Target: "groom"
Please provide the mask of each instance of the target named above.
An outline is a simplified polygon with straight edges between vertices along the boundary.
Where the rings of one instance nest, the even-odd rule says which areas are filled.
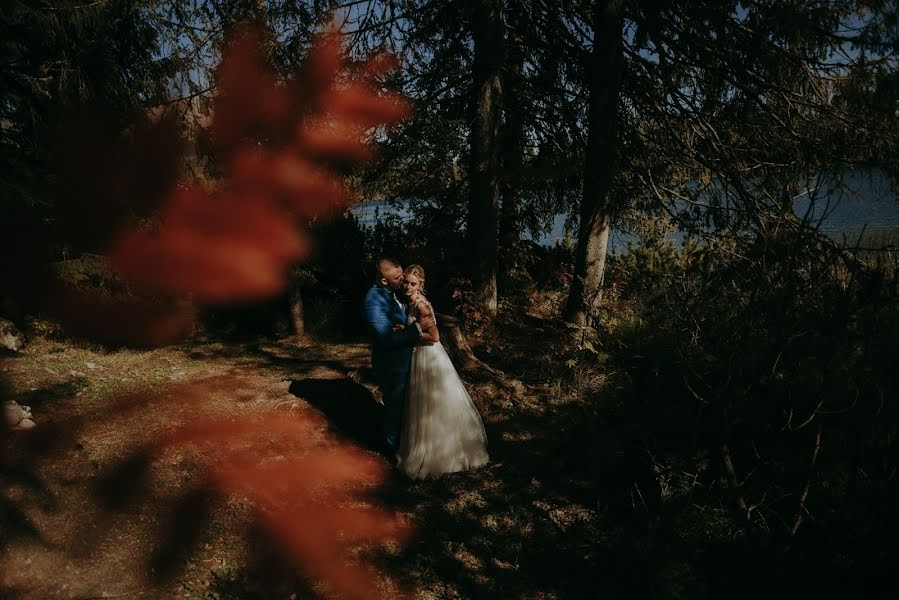
[[[425,317],[413,327],[406,328],[406,308],[402,301],[406,298],[403,293],[404,279],[402,266],[392,258],[382,257],[376,263],[376,284],[367,292],[364,302],[364,316],[372,342],[372,352],[371,359],[376,381],[382,393],[384,412],[383,430],[385,450],[390,457],[394,457],[399,446],[403,407],[411,361],[412,349],[418,341],[422,331],[433,325],[433,318]]]

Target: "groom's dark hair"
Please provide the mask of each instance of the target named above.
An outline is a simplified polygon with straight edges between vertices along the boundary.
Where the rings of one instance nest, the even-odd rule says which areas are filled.
[[[393,258],[388,256],[381,256],[376,260],[374,267],[374,278],[376,282],[380,281],[383,269],[390,267],[391,268],[401,268],[401,264]]]

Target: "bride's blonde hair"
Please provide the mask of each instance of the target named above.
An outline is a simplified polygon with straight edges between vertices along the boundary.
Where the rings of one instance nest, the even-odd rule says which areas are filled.
[[[415,264],[411,264],[404,269],[404,275],[410,274],[416,276],[420,281],[420,292],[423,296],[425,293],[425,272],[422,266]]]

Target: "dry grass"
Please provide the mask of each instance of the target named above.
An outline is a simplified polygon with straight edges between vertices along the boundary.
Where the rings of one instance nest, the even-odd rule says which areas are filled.
[[[162,398],[174,385],[227,374],[240,376],[245,383],[240,389],[224,389],[210,406],[218,415],[247,420],[264,409],[317,412],[309,404],[287,393],[288,382],[302,379],[352,381],[373,392],[366,345],[255,341],[232,345],[208,340],[151,350],[105,350],[38,338],[19,356],[1,359],[0,368],[11,396],[31,406],[39,423],[85,417],[88,423],[73,446],[39,466],[38,473],[50,494],[47,503],[26,486],[8,488],[7,496],[21,503],[43,539],[12,536],[0,549],[0,589],[13,598],[83,598],[110,595],[195,598],[308,597],[327,591],[280,567],[272,575],[270,555],[258,544],[247,501],[236,498],[221,499],[197,547],[175,579],[154,588],[147,580],[147,562],[157,543],[158,531],[172,509],[171,500],[201,476],[203,462],[215,459],[215,447],[172,448],[153,464],[152,483],[139,503],[107,521],[97,521],[91,490],[98,473],[158,431],[179,421],[178,400],[120,416],[107,412],[118,397],[150,388]],[[576,598],[592,587],[593,573],[603,555],[596,550],[606,518],[592,490],[592,469],[578,453],[590,450],[574,442],[586,435],[583,403],[572,393],[556,394],[551,384],[524,385],[490,375],[466,373],[469,388],[484,417],[490,439],[491,465],[478,471],[453,475],[436,481],[409,482],[395,474],[375,496],[414,526],[414,538],[406,545],[357,546],[355,556],[374,561],[385,573],[380,584],[385,591],[407,589],[417,598],[476,598],[481,597]],[[322,421],[317,444],[336,444],[335,434]],[[547,358],[531,355],[533,365]],[[279,449],[272,447],[272,459],[277,460]]]

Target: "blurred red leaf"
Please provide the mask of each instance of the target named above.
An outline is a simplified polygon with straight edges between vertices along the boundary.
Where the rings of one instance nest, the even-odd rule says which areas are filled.
[[[176,295],[189,293],[200,303],[254,300],[278,293],[285,286],[288,267],[308,253],[308,244],[295,226],[295,219],[346,209],[351,197],[336,175],[327,170],[326,164],[355,164],[371,158],[372,150],[363,139],[364,129],[402,119],[408,113],[408,104],[397,96],[381,96],[369,84],[349,82],[338,88],[334,83],[344,65],[338,34],[331,32],[321,36],[293,86],[280,83],[265,67],[258,37],[250,32],[229,45],[219,70],[220,92],[215,104],[213,134],[226,155],[225,188],[209,196],[197,187],[172,192],[162,211],[162,230],[152,233],[135,229],[122,235],[112,249],[112,259],[122,274],[145,291]],[[378,73],[385,68],[386,59],[380,56],[371,70]],[[284,139],[293,118],[296,138]]]
[[[250,30],[237,37],[227,46],[217,72],[219,91],[214,107],[213,135],[217,144],[227,147],[240,141],[257,127],[270,128],[286,125],[291,114],[292,100],[286,87],[278,84],[274,76],[264,67],[264,60],[260,50],[260,37],[257,32]]]
[[[362,129],[352,124],[335,122],[325,118],[308,120],[301,129],[298,136],[299,142],[306,154],[316,160],[325,161],[335,161],[362,162],[371,158],[373,152],[361,139]]]
[[[350,197],[346,189],[324,170],[297,156],[283,153],[274,156],[253,150],[245,150],[235,154],[231,164],[232,182],[239,189],[246,188],[265,189],[274,198],[279,198],[297,217],[306,217],[315,214],[320,215],[344,209],[350,204]]]
[[[352,199],[332,167],[358,164],[372,155],[363,138],[367,129],[397,121],[407,114],[408,104],[396,96],[379,95],[369,82],[336,81],[344,66],[339,35],[332,31],[318,38],[309,59],[293,82],[280,82],[265,66],[260,37],[250,31],[228,45],[218,72],[219,93],[215,101],[212,134],[226,166],[221,188],[209,194],[197,185],[180,190],[167,183],[156,231],[133,228],[120,233],[110,250],[114,266],[138,289],[168,298],[144,305],[110,305],[83,298],[59,295],[58,310],[75,329],[90,334],[146,343],[167,343],[188,332],[194,315],[173,299],[189,294],[199,304],[246,301],[276,294],[284,288],[289,267],[309,254],[309,243],[297,226],[298,219],[344,210]],[[357,491],[384,480],[384,464],[348,446],[325,450],[315,447],[313,418],[272,412],[263,420],[212,419],[202,411],[226,391],[233,393],[244,384],[239,378],[221,378],[173,387],[164,394],[148,391],[120,398],[111,409],[110,419],[150,405],[161,412],[168,398],[176,399],[180,410],[177,417],[195,424],[169,431],[132,452],[103,478],[98,493],[108,507],[119,507],[130,498],[115,494],[117,488],[143,479],[151,461],[166,449],[187,444],[213,444],[216,452],[209,465],[211,479],[224,494],[244,494],[255,503],[260,520],[298,564],[348,598],[379,597],[376,574],[347,562],[346,545],[349,540],[401,539],[407,529],[393,517],[362,502]],[[264,464],[272,436],[290,440],[295,457],[277,465]],[[186,516],[207,514],[206,497],[200,493],[179,504]],[[365,78],[385,72],[391,60],[380,55],[360,71]],[[83,421],[73,420],[73,431],[85,426]]]
[[[394,70],[398,67],[398,61],[395,55],[384,52],[380,52],[371,56],[366,62],[364,66],[364,72],[371,77],[378,77]]]
[[[368,506],[360,507],[359,491],[383,481],[386,471],[383,463],[349,446],[321,449],[307,441],[309,432],[314,428],[314,417],[271,412],[263,423],[225,420],[207,421],[171,432],[159,439],[159,449],[174,444],[213,442],[216,446],[218,460],[210,466],[212,478],[224,492],[245,496],[254,502],[261,522],[272,537],[279,542],[286,552],[312,576],[325,580],[339,593],[351,598],[378,598],[376,574],[364,568],[346,563],[347,544],[351,541],[392,539],[399,541],[407,536],[409,528],[385,511]],[[239,441],[246,436],[260,436],[288,436],[298,448],[299,457],[270,464],[259,464],[265,451],[247,447]],[[184,386],[183,396],[193,398],[204,397],[207,383],[196,387]]]
[[[209,303],[262,298],[278,292],[283,286],[288,266],[308,252],[308,245],[293,225],[288,215],[267,198],[259,195],[238,196],[221,194],[210,198],[202,190],[194,189],[174,193],[164,212],[166,222],[160,232],[137,230],[127,233],[113,248],[113,260],[122,275],[150,292],[172,294],[191,293],[200,303]]]

